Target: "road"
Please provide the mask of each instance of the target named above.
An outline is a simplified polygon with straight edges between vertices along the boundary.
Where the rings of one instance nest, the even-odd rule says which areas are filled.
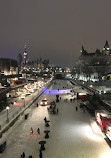
[[[31,155],[35,158],[39,158],[39,150],[40,148],[39,141],[46,140],[46,145],[45,143],[46,150],[42,152],[43,154],[43,158],[111,158],[111,150],[104,138],[105,138],[104,134],[99,129],[95,122],[95,118],[90,116],[87,112],[84,113],[79,107],[79,101],[77,100],[73,102],[69,101],[71,97],[69,94],[62,94],[62,92],[66,93],[64,92],[74,86],[68,81],[64,80],[64,81],[58,79],[57,84],[51,86],[46,92],[37,102],[39,103],[41,99],[46,97],[50,101],[55,100],[57,92],[59,93],[61,97],[61,101],[58,103],[56,105],[59,110],[58,115],[54,115],[49,113],[46,106],[39,106],[38,108],[33,104],[30,111],[28,120],[24,120],[23,116],[17,121],[15,125],[6,132],[3,136],[1,141],[7,140],[7,147],[5,151],[1,155],[0,153],[0,158],[19,158],[23,151],[26,153],[26,158]],[[51,130],[49,134],[50,138],[45,140],[44,135],[44,130]],[[44,121],[44,117],[47,117],[48,120],[50,120],[50,127],[45,127]],[[37,128],[40,128],[40,136],[37,135]],[[30,134],[31,126],[34,131],[33,135]],[[78,105],[78,111],[75,110]],[[68,101],[64,101],[67,97]],[[61,95],[60,92],[62,89]]]
[[[44,85],[43,87],[37,90],[33,93],[32,92],[30,96],[29,94],[26,98],[25,96],[25,101],[23,98],[23,100],[19,98],[13,98],[15,99],[12,98],[8,100],[9,105],[8,116],[9,120],[10,120],[16,115],[17,115],[18,112],[22,110],[21,109],[25,108],[24,107],[24,103],[25,105],[25,106],[32,100],[41,93],[41,92],[44,88]],[[5,108],[4,110],[0,112],[0,122],[1,128],[3,128],[7,121],[7,111]],[[12,102],[13,103],[15,101],[23,104],[19,105],[16,105],[10,103]]]

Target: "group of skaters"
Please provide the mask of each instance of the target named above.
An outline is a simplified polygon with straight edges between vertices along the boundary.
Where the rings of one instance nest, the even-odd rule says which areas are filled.
[[[51,109],[53,114],[58,114],[59,111],[57,107],[56,109],[56,103],[54,101],[51,103],[54,103],[50,106],[51,107],[46,109],[49,111],[49,109]],[[45,126],[48,127],[49,127],[49,124],[50,120],[49,122],[45,116],[44,120],[45,122]],[[43,158],[42,151],[40,148],[39,153],[39,158]],[[25,153],[24,151],[20,157],[21,158],[26,158]],[[34,134],[34,131],[32,127],[31,126],[30,133],[33,134]],[[37,129],[37,134],[40,135],[40,128]],[[28,158],[33,158],[33,156],[31,155],[29,155]],[[37,106],[38,108],[38,104],[37,102]],[[60,99],[61,101],[61,96]]]
[[[46,109],[49,111],[51,112],[49,113],[55,114],[53,115],[58,114],[59,110],[60,109],[56,108],[56,104],[54,100],[52,103],[51,101],[51,104],[49,108]]]
[[[31,130],[30,131],[32,135],[34,132],[33,128],[31,126]],[[40,135],[40,129],[38,127],[37,132],[37,134]]]
[[[24,151],[20,157],[21,158],[26,158],[25,153]],[[33,134],[34,132],[34,131],[32,127],[31,126],[30,133]],[[37,134],[40,135],[40,129],[38,127],[37,132]],[[33,156],[31,155],[29,155],[28,158],[33,158]],[[39,155],[41,155],[40,152]],[[40,158],[42,158],[41,156]]]

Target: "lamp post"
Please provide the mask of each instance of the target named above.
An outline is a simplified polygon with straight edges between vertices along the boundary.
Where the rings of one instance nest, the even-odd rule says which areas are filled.
[[[23,105],[25,108],[25,98],[21,100],[23,100]]]
[[[9,107],[9,106],[6,107],[7,113],[7,118],[6,123],[10,122],[9,121],[8,113]]]

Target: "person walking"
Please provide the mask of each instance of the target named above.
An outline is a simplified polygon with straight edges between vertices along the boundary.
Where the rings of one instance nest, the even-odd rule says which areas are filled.
[[[59,111],[57,107],[57,115]]]
[[[78,111],[78,107],[76,105],[76,111]]]

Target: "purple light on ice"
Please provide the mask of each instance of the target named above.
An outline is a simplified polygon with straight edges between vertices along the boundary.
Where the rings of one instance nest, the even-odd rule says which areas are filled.
[[[53,95],[62,94],[66,94],[70,93],[70,90],[66,89],[58,89],[60,90],[56,89],[54,89],[46,91],[45,95],[46,94]]]

